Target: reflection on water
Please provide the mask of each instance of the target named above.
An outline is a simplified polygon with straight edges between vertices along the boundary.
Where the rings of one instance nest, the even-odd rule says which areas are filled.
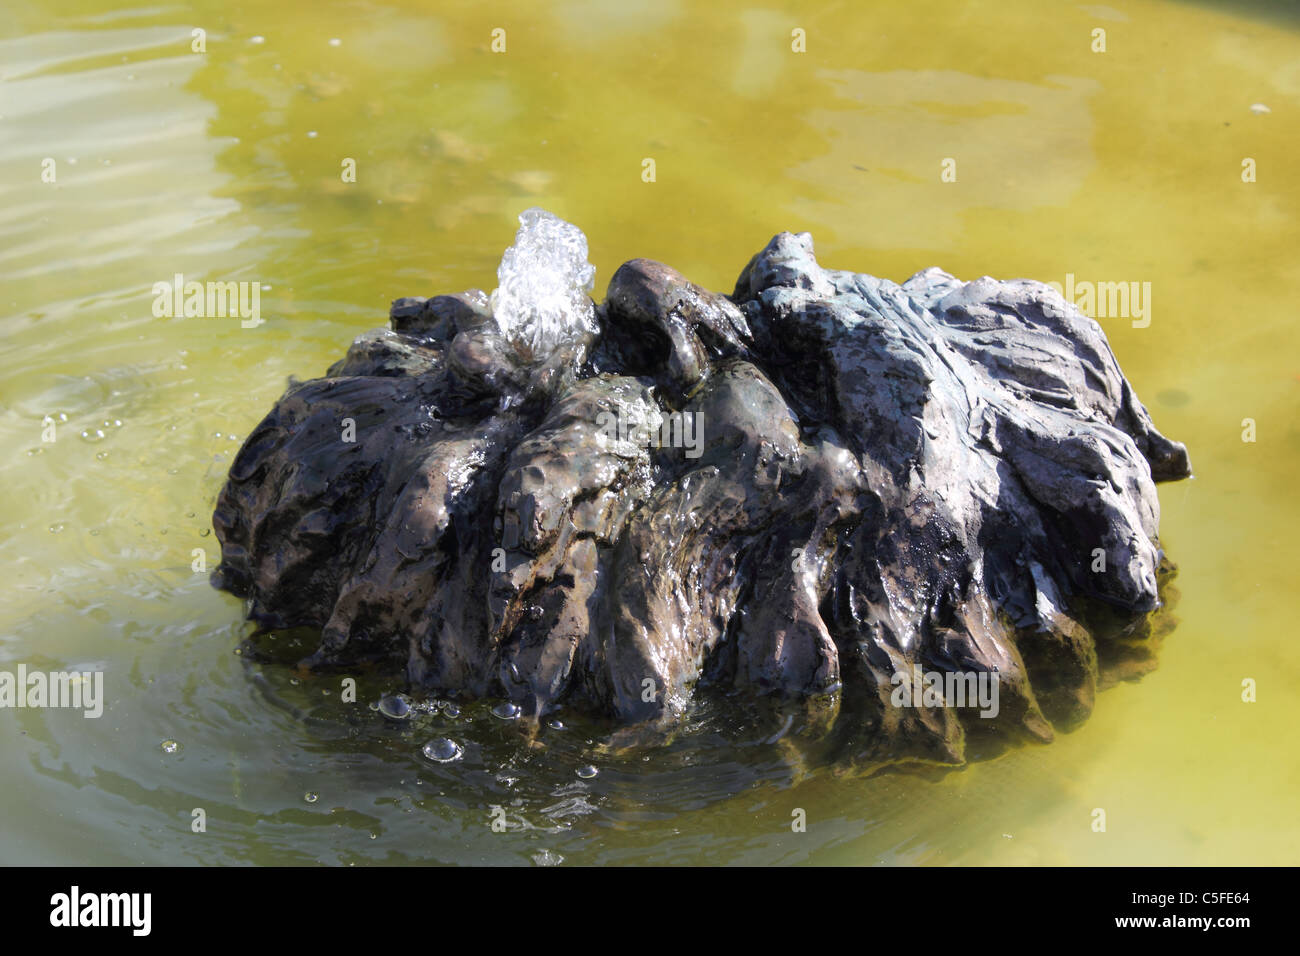
[[[741,4],[573,3],[427,11],[427,3],[221,4],[116,9],[100,0],[18,5],[0,28],[0,472],[5,490],[0,666],[104,671],[107,702],[98,721],[64,710],[3,711],[0,861],[67,863],[704,863],[1293,863],[1300,845],[1288,808],[1299,774],[1286,729],[1300,717],[1300,670],[1289,631],[1297,515],[1290,477],[1300,460],[1293,302],[1300,285],[1294,242],[1300,187],[1289,172],[1300,100],[1294,21],[1235,14],[1228,4],[1140,0],[1118,8],[1012,0],[943,9],[887,4],[793,13]],[[662,258],[702,284],[727,291],[747,259],[779,229],[812,231],[823,263],[901,279],[932,263],[959,275],[1151,282],[1151,325],[1103,319],[1118,357],[1164,431],[1189,444],[1198,479],[1163,489],[1164,541],[1181,568],[1179,618],[1153,673],[1100,694],[1095,714],[1079,731],[940,778],[896,772],[863,780],[806,760],[795,738],[756,733],[722,702],[707,702],[682,738],[652,755],[603,749],[599,729],[566,714],[530,743],[484,705],[459,702],[392,720],[366,706],[398,690],[361,674],[356,705],[343,703],[337,679],[296,674],[290,634],[263,638],[252,655],[236,600],[212,590],[195,562],[217,560],[208,516],[232,455],[292,376],[318,376],[359,332],[382,323],[390,298],[488,286],[522,209],[536,204],[580,225],[590,238],[598,292],[624,258]],[[197,281],[258,282],[264,325],[248,330],[231,318],[155,319],[151,287],[179,273]],[[1242,679],[1258,680],[1259,703],[1241,703]],[[1107,53],[1089,50],[1095,27],[1107,29]],[[1256,160],[1258,182],[1241,182],[1242,158]],[[507,30],[507,52],[489,50],[494,27]],[[1096,807],[1107,810],[1108,833],[1091,832]],[[789,50],[794,27],[806,32],[807,53]],[[1257,422],[1257,442],[1240,441],[1244,418]],[[940,181],[943,160],[955,160],[956,181]]]

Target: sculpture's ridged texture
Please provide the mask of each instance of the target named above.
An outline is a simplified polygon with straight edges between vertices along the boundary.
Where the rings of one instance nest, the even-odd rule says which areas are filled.
[[[1188,476],[1186,449],[1158,434],[1116,362],[1100,328],[1045,285],[1028,281],[963,283],[933,268],[899,285],[867,275],[821,269],[808,236],[782,233],[749,263],[730,298],[698,288],[664,265],[638,259],[619,268],[595,317],[576,315],[567,332],[514,343],[500,333],[481,292],[394,303],[393,330],[362,335],[326,378],[295,384],[240,450],[214,514],[224,556],[216,583],[248,598],[251,618],[269,627],[317,626],[324,634],[311,666],[349,665],[367,658],[402,664],[414,687],[514,698],[534,718],[563,704],[663,727],[680,717],[697,683],[807,702],[814,727],[835,731],[856,756],[962,761],[967,729],[991,729],[997,738],[1045,737],[1089,713],[1103,660],[1123,661],[1160,602],[1157,481]],[[895,707],[896,678],[914,669],[996,675],[1001,702],[996,720],[948,707]],[[679,447],[654,447],[652,433]]]

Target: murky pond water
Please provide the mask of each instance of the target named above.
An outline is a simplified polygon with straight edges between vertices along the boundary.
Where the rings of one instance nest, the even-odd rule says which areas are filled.
[[[493,6],[420,3],[201,3],[164,8],[84,1],[10,4],[0,28],[0,470],[1,668],[103,670],[106,711],[97,721],[70,710],[0,710],[0,863],[1296,863],[1300,660],[1292,631],[1298,515],[1292,476],[1300,465],[1297,222],[1300,211],[1300,19],[1289,5],[1169,2],[832,5],[826,12],[726,4],[573,2]],[[656,257],[709,287],[728,291],[746,260],[780,229],[812,231],[822,263],[901,280],[931,264],[964,278],[1028,276],[1064,285],[1136,281],[1143,305],[1098,319],[1161,431],[1189,445],[1197,479],[1162,488],[1163,544],[1180,567],[1178,625],[1147,678],[1106,691],[1081,730],[936,779],[902,773],[849,780],[705,707],[679,743],[653,755],[610,756],[597,748],[598,730],[566,714],[530,748],[486,704],[424,709],[394,721],[365,705],[400,688],[361,674],[358,704],[341,702],[338,681],[294,672],[296,634],[264,639],[258,663],[237,652],[248,633],[238,600],[212,590],[194,561],[217,562],[210,508],[234,453],[292,376],[319,376],[359,332],[384,323],[389,299],[490,285],[520,209],[547,207],[587,231],[599,294],[621,260]],[[248,329],[236,318],[156,318],[152,288],[174,277],[258,283],[263,324]],[[1257,681],[1257,703],[1242,702],[1243,680]]]

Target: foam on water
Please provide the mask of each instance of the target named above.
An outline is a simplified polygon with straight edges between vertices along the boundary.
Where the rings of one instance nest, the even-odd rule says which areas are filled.
[[[536,206],[519,215],[520,226],[513,245],[505,251],[498,269],[499,287],[491,294],[491,308],[498,330],[526,359],[542,359],[561,344],[585,332],[598,332],[592,303],[588,294],[594,287],[595,267],[587,261],[588,247],[585,235],[579,228]]]

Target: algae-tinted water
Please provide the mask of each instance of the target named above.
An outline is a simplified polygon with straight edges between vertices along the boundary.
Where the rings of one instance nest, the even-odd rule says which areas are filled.
[[[29,709],[0,712],[4,862],[359,862],[1284,863],[1297,859],[1295,724],[1300,673],[1291,630],[1298,514],[1289,478],[1300,460],[1295,302],[1300,21],[1217,3],[878,5],[827,9],[582,2],[439,11],[426,4],[214,4],[128,8],[97,2],[12,5],[0,32],[0,473],[3,483],[0,667],[104,671],[105,715]],[[1094,716],[1079,731],[939,779],[904,775],[846,780],[706,709],[681,743],[647,760],[596,753],[594,730],[566,714],[529,749],[483,706],[389,721],[366,705],[393,688],[361,674],[357,705],[342,702],[338,678],[317,679],[233,653],[246,634],[238,603],[193,570],[194,548],[217,560],[207,517],[233,452],[293,376],[320,375],[356,334],[383,322],[390,298],[490,285],[520,209],[548,207],[588,233],[598,293],[623,259],[657,257],[709,288],[729,290],[740,267],[779,229],[812,231],[822,263],[900,279],[933,264],[960,276],[1026,276],[1059,283],[1136,282],[1142,304],[1098,319],[1161,430],[1189,444],[1197,480],[1162,488],[1162,540],[1180,567],[1178,625],[1151,676],[1101,693]],[[245,329],[238,318],[155,318],[152,286],[187,279],[258,283],[263,325]],[[446,739],[463,749],[458,760],[430,761],[423,746]],[[490,52],[495,27],[506,28],[506,53]],[[191,832],[194,808],[206,809],[207,833]],[[1258,682],[1258,703],[1240,700],[1246,678]],[[805,30],[807,53],[791,51],[793,29]],[[1094,808],[1107,811],[1107,832],[1092,831]],[[56,442],[41,441],[44,417],[56,422]]]

